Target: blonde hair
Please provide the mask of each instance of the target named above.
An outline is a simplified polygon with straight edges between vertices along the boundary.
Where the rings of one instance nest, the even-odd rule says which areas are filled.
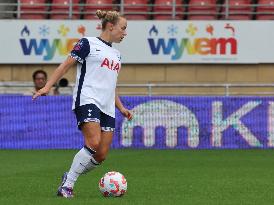
[[[102,30],[105,30],[106,26],[106,25],[108,22],[114,24],[114,25],[118,22],[119,18],[120,17],[124,17],[122,16],[121,16],[119,12],[115,11],[107,11],[97,10],[96,13],[97,17],[101,20],[102,26]]]

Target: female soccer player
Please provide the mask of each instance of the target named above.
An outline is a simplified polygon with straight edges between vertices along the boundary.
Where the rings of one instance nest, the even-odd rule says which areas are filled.
[[[77,72],[76,83],[73,94],[73,109],[76,115],[78,128],[83,132],[85,146],[75,155],[69,172],[65,172],[62,178],[62,182],[57,192],[58,196],[69,198],[74,197],[73,188],[76,181],[79,176],[95,168],[105,160],[111,144],[115,125],[115,105],[129,121],[133,117],[132,113],[124,107],[115,91],[117,78],[119,72],[121,67],[121,59],[119,51],[112,47],[112,43],[120,43],[126,35],[127,22],[125,18],[115,11],[105,11],[97,10],[96,14],[101,21],[102,25],[102,31],[99,37],[87,37],[80,39],[71,52],[69,57],[55,70],[45,87],[36,92],[33,99],[48,93],[50,89],[67,71],[70,67],[77,63]]]

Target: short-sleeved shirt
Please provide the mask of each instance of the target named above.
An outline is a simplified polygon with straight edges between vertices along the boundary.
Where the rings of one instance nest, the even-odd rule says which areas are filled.
[[[112,117],[115,117],[115,91],[117,80],[118,74],[120,70],[121,66],[121,58],[120,53],[117,49],[113,48],[111,44],[107,42],[98,37],[86,37],[81,39],[80,39],[71,52],[70,56],[78,61],[77,70],[76,82],[73,94],[73,104],[72,109],[75,109],[76,107],[88,104],[94,104],[104,113]]]

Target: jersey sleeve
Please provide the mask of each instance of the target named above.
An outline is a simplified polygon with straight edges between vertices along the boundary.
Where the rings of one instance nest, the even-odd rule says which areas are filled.
[[[85,59],[88,55],[90,52],[90,47],[88,39],[84,38],[80,39],[74,47],[70,54],[70,56],[76,60],[80,63],[83,63]]]

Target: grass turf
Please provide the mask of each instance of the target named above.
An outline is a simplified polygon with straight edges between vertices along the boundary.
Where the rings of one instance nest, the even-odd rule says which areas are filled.
[[[78,205],[91,204],[98,205],[102,204],[107,205],[115,204],[124,205],[182,205],[186,204],[193,205],[224,205],[228,204],[235,205],[241,204],[246,205],[252,204],[257,205],[274,204],[274,150],[191,150],[187,151],[171,150],[112,150],[103,165],[94,171],[80,177],[75,187],[76,198],[72,199],[59,198],[55,195],[62,173],[68,169],[76,150],[58,150],[26,151],[0,150],[0,205],[42,205],[69,204]],[[128,192],[121,198],[103,198],[98,190],[98,181],[105,172],[113,170],[119,171],[124,174],[128,182]]]

